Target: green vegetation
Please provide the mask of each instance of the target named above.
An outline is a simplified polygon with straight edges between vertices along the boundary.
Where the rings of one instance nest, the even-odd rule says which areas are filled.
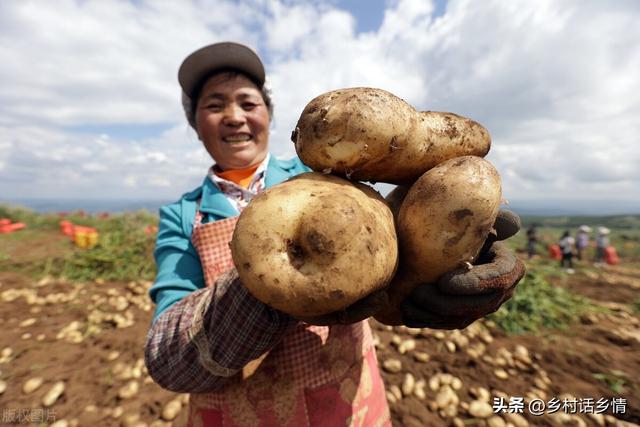
[[[536,333],[548,328],[563,329],[578,319],[581,313],[596,307],[587,300],[577,296],[565,289],[551,284],[538,272],[528,272],[518,286],[517,290],[512,299],[507,302],[495,313],[488,317],[501,328],[511,334]]]
[[[27,208],[21,206],[13,205],[0,205],[0,218],[6,218],[10,219],[14,222],[23,222],[31,224],[36,224],[40,222],[46,215],[39,215],[31,210]]]
[[[56,260],[50,264],[49,274],[60,275],[72,280],[93,280],[100,278],[107,280],[136,280],[140,279],[151,280],[155,277],[155,264],[152,257],[152,253],[155,243],[154,238],[144,232],[142,226],[135,216],[124,215],[116,219],[109,221],[100,233],[99,243],[95,247],[76,252],[73,256]]]
[[[47,229],[54,230],[58,230],[60,221],[65,220],[77,225],[99,228],[98,231],[118,229],[122,221],[127,222],[135,222],[141,225],[157,225],[158,220],[157,215],[152,214],[147,211],[130,212],[118,214],[96,215],[89,215],[81,211],[71,212],[63,216],[55,213],[38,213],[28,208],[12,205],[4,205],[0,204],[0,218],[7,218],[14,222],[23,222],[28,225],[28,229],[33,230],[42,230]]]
[[[107,280],[152,280],[155,275],[155,265],[152,254],[155,243],[155,233],[145,234],[145,227],[157,225],[158,217],[145,211],[112,215],[101,217],[89,216],[76,212],[64,217],[54,214],[38,214],[21,207],[0,206],[0,218],[8,218],[15,222],[23,222],[28,225],[27,229],[18,232],[0,236],[3,249],[0,253],[0,268],[17,271],[34,276],[52,275],[58,277],[62,276],[70,280],[94,280],[100,278]],[[99,234],[98,244],[91,249],[83,249],[76,246],[69,240],[61,238],[59,222],[66,219],[74,224],[96,228]],[[39,249],[37,242],[42,240],[44,232],[57,238],[40,245],[52,247],[41,256],[30,256],[19,246],[27,242],[24,246],[36,253]]]
[[[625,391],[625,387],[629,384],[629,380],[626,374],[622,371],[616,370],[612,370],[605,373],[597,373],[593,374],[593,377],[600,381],[604,382],[613,392],[619,395],[623,394]]]

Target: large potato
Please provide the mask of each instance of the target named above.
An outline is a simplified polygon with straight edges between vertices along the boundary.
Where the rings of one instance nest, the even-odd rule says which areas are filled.
[[[486,129],[474,121],[452,113],[430,112],[418,112],[403,100],[384,90],[369,88],[350,88],[328,92],[313,99],[303,110],[292,136],[298,155],[304,163],[316,171],[338,174],[354,180],[395,183],[411,183],[429,169],[448,159],[466,155],[485,156],[490,149],[490,136]]]
[[[389,306],[374,317],[385,324],[396,325],[402,323],[398,306],[417,285],[433,283],[444,274],[468,262],[473,263],[493,226],[501,200],[501,183],[499,175],[491,163],[479,157],[466,156],[446,161],[425,173],[411,188],[402,202],[396,221],[400,256],[399,270],[389,287]]]
[[[257,299],[277,309],[299,318],[310,318],[343,309],[372,292],[385,287],[393,277],[397,264],[397,243],[392,214],[382,197],[367,185],[353,183],[338,177],[316,173],[305,173],[271,188],[257,196],[243,211],[236,225],[231,244],[233,260],[242,282]]]

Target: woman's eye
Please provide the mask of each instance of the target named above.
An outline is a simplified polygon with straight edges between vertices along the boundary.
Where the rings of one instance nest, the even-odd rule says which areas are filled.
[[[223,105],[219,104],[209,104],[205,106],[208,110],[215,111],[220,111],[224,108]]]
[[[250,102],[246,102],[242,104],[242,107],[243,109],[248,111],[253,109],[258,106],[256,105],[258,104]]]

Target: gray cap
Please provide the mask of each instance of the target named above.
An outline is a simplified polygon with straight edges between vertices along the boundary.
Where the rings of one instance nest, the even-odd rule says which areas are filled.
[[[265,81],[265,70],[262,62],[254,50],[244,45],[233,42],[222,42],[206,46],[195,51],[185,58],[178,71],[178,80],[183,91],[189,98],[193,97],[194,93],[204,78],[217,70],[227,70],[232,69],[241,72],[251,78],[261,90]]]

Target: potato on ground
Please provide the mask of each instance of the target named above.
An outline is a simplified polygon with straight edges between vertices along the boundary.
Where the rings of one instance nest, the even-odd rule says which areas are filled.
[[[397,243],[392,214],[383,198],[367,185],[353,183],[338,177],[316,173],[305,173],[271,188],[257,196],[242,212],[236,226],[231,245],[233,260],[242,282],[257,299],[277,309],[297,317],[313,317],[343,309],[372,292],[388,286],[397,266]]]
[[[500,177],[490,162],[476,156],[465,156],[446,161],[427,172],[412,186],[402,202],[396,221],[399,245],[400,261],[398,272],[389,286],[389,306],[374,317],[385,324],[397,325],[401,323],[400,304],[417,285],[434,283],[444,274],[461,266],[466,262],[473,263],[492,228],[499,209],[502,194]]]
[[[412,183],[426,171],[448,159],[466,155],[485,156],[490,149],[490,136],[486,129],[474,121],[452,113],[432,112],[419,112],[403,100],[384,90],[371,88],[349,88],[329,92],[315,98],[303,110],[292,136],[298,155],[304,163],[316,171],[341,175],[354,180],[403,184]]]

